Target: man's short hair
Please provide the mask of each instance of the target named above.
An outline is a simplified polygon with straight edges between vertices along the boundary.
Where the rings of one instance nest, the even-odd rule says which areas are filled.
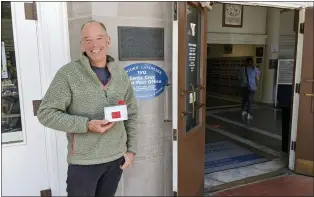
[[[97,23],[103,28],[105,32],[107,32],[106,27],[104,24],[98,21],[94,20],[91,20],[87,22],[82,25],[81,30],[82,31],[86,24],[93,23]]]

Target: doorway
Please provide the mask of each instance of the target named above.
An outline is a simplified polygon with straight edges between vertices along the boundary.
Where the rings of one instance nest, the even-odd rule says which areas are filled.
[[[241,69],[241,64],[239,58],[253,58],[254,62],[258,67],[257,55],[259,51],[255,50],[255,55],[248,53],[241,57],[228,57],[218,58],[220,65],[226,67],[229,78],[223,78],[226,83],[220,83],[220,87],[216,89],[207,84],[207,97],[215,97],[214,101],[216,105],[211,105],[207,111],[207,124],[206,128],[211,131],[206,131],[207,154],[210,161],[205,163],[205,173],[208,172],[205,176],[205,189],[207,184],[207,191],[211,192],[246,183],[285,173],[289,173],[288,168],[298,173],[305,175],[313,176],[313,157],[306,153],[305,146],[296,148],[296,135],[298,135],[298,139],[302,139],[301,146],[305,143],[307,147],[313,147],[313,143],[306,142],[305,135],[312,136],[313,130],[313,124],[308,124],[310,121],[300,117],[313,118],[312,106],[313,98],[313,79],[312,60],[307,54],[313,53],[312,37],[309,36],[313,30],[313,8],[309,8],[291,11],[295,15],[293,26],[295,32],[293,58],[284,56],[279,56],[276,66],[275,84],[273,88],[274,94],[274,101],[271,105],[259,102],[258,98],[260,95],[255,95],[255,104],[252,109],[255,114],[253,120],[244,120],[241,114],[241,94],[239,94],[239,86],[234,85],[232,80],[236,80],[235,75],[239,75],[236,68]],[[217,59],[211,58],[209,54],[209,63],[217,66]],[[294,156],[296,152],[296,162],[299,161],[299,165],[294,168]],[[264,79],[259,84],[265,93]],[[229,101],[229,103],[222,104],[218,99],[223,99]],[[208,74],[214,73],[207,68],[207,82],[208,80]],[[284,54],[287,55],[287,47],[283,48]],[[307,31],[305,31],[304,25],[307,25]],[[255,49],[263,47],[257,45]],[[229,106],[231,101],[234,106]],[[305,88],[302,93],[301,87]],[[303,126],[307,124],[306,128]]]
[[[191,154],[198,155],[197,162],[203,157],[204,161],[204,185],[205,191],[210,192],[272,176],[287,172],[288,168],[294,161],[296,137],[296,129],[302,126],[297,124],[299,113],[306,113],[298,110],[299,100],[309,100],[311,93],[300,94],[298,81],[310,90],[312,79],[300,80],[302,61],[303,37],[302,22],[304,18],[305,9],[296,10],[297,16],[294,21],[293,28],[295,28],[295,44],[292,58],[275,58],[283,60],[269,61],[271,66],[260,69],[261,74],[270,69],[276,71],[273,79],[274,85],[269,90],[267,85],[263,87],[263,83],[267,82],[272,85],[267,79],[259,81],[262,85],[262,93],[254,95],[257,97],[253,106],[253,119],[244,119],[241,115],[241,96],[237,82],[240,69],[248,57],[253,59],[259,65],[260,58],[268,63],[270,56],[264,60],[262,55],[255,50],[271,46],[265,42],[259,42],[266,37],[260,36],[256,39],[246,35],[255,46],[245,46],[254,49],[253,54],[248,53],[233,57],[213,57],[207,60],[207,65],[199,64],[200,69],[206,71],[206,90],[199,91],[206,92],[206,100],[205,131],[201,130],[189,135],[200,143],[193,148],[189,147],[189,153],[185,152],[184,144],[189,141],[185,126],[186,116],[180,116],[182,110],[188,109],[188,98],[184,101],[179,99],[189,95],[182,94],[181,80],[182,85],[185,79],[180,74],[185,74],[184,70],[190,65],[185,62],[178,63],[175,55],[173,62],[173,72],[178,71],[178,76],[173,77],[173,117],[181,121],[183,128],[177,121],[173,121],[174,134],[173,147],[174,191],[176,195],[190,194],[201,189],[195,184],[189,188],[183,188],[186,183],[181,177],[191,176],[195,172],[193,179],[200,175],[199,165],[189,166],[188,172],[182,169],[182,161],[192,158]],[[221,43],[208,43],[216,46],[209,46],[201,52],[210,56],[211,47],[222,48],[225,53],[230,53],[230,45],[240,44],[242,48],[246,43],[228,43],[223,37],[227,38],[226,33],[208,33],[207,40],[213,40],[212,36]],[[180,46],[186,40],[185,29],[179,29],[183,22],[174,20],[173,24],[174,34],[179,34],[179,39],[173,41],[174,49],[178,47],[180,55]],[[301,170],[304,174],[313,168],[312,157],[305,162],[305,154],[298,154],[304,157],[299,159],[300,164],[296,171]],[[271,91],[278,95],[274,98],[274,102],[258,102],[258,97],[263,96],[264,91],[268,91],[268,100]],[[215,81],[208,78],[209,74],[218,76]],[[182,10],[178,9],[178,13],[183,12],[185,15],[184,6],[182,2]],[[313,112],[307,110],[308,117],[313,117]],[[313,128],[309,127],[306,132],[312,134]],[[199,157],[200,150],[204,150],[204,155]],[[188,57],[189,53],[182,53],[183,57]],[[201,139],[202,133],[205,132],[205,139]],[[235,38],[240,35],[233,35],[231,40]],[[200,147],[204,142],[205,149]],[[214,65],[212,70],[208,64]],[[179,18],[185,22],[186,18]],[[308,30],[312,32],[310,24]],[[282,70],[286,71],[285,75],[281,72]],[[198,113],[202,116],[202,109]],[[284,80],[289,80],[288,85]],[[204,86],[200,83],[200,89]],[[192,98],[190,105],[194,103]],[[205,23],[210,26],[211,22]],[[211,16],[214,19],[220,18]],[[181,157],[181,162],[177,159]],[[287,69],[289,74],[287,78]]]
[[[277,53],[278,59],[273,68],[268,68],[269,55],[267,45],[267,39],[259,40],[258,36],[253,35],[249,36],[243,37],[244,41],[230,39],[226,36],[221,42],[208,43],[207,49],[207,57],[206,122],[205,141],[206,145],[205,156],[205,188],[210,192],[220,190],[238,184],[254,181],[281,174],[287,172],[289,160],[289,150],[290,129],[284,126],[290,122],[293,84],[294,71],[294,50],[287,51],[288,45],[297,40],[297,34],[293,32],[294,20],[291,20],[287,26],[291,28],[292,35],[283,44],[279,44]],[[241,108],[243,85],[244,74],[247,68],[253,65],[254,70],[260,74],[256,83],[257,88],[254,95],[252,110],[251,112],[247,112],[247,104],[242,110]],[[265,93],[274,92],[274,101],[270,103],[265,103],[263,98]],[[258,13],[268,9],[252,6],[245,6],[245,11],[248,12],[254,11]],[[229,35],[235,37],[235,32],[241,31],[230,29]],[[267,80],[272,80],[276,83],[272,86],[267,85]],[[289,13],[292,19],[295,12],[289,9]],[[256,31],[248,28],[247,28],[248,33]],[[269,70],[273,70],[274,75],[269,75]],[[248,65],[248,60],[252,60],[252,65]],[[279,13],[281,9],[277,8],[276,12]],[[294,49],[296,45],[288,46]],[[281,13],[280,20],[284,19]],[[250,118],[244,112],[250,114]],[[288,117],[287,121],[284,117]]]
[[[11,2],[1,2],[2,16],[1,20],[2,26],[1,32],[2,56],[1,82],[2,92],[1,98],[2,114],[1,136],[2,142],[2,194],[5,196],[38,196],[50,190],[50,183],[48,169],[46,139],[44,129],[39,123],[34,113],[33,104],[36,106],[36,98],[40,99],[42,94],[41,89],[40,66],[38,53],[36,21],[25,19],[25,7],[31,8],[33,3]]]

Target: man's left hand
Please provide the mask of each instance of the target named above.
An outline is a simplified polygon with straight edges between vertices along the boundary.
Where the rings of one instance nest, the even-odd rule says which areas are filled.
[[[125,161],[125,163],[120,168],[123,170],[127,168],[132,165],[134,158],[134,154],[130,152],[128,152],[124,155]]]

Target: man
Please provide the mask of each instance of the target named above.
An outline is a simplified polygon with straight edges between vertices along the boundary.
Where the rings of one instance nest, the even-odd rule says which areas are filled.
[[[57,130],[66,132],[68,142],[68,153],[67,160],[69,164],[67,178],[67,188],[68,196],[114,196],[123,170],[130,166],[133,161],[136,150],[136,127],[137,109],[135,96],[130,81],[126,72],[114,63],[114,59],[107,54],[110,43],[110,39],[103,24],[95,21],[90,21],[82,26],[81,31],[81,46],[83,52],[79,60],[73,61],[65,65],[59,69],[45,95],[38,111],[38,120],[45,126]],[[122,99],[127,106],[128,114],[128,120],[114,123],[105,120],[104,113],[104,107],[117,105]]]
[[[240,76],[242,92],[242,103],[241,107],[242,115],[243,119],[245,116],[248,120],[253,119],[252,112],[252,108],[255,92],[257,88],[257,82],[259,79],[260,73],[259,69],[255,67],[253,63],[253,59],[251,58],[247,58],[246,63],[246,65],[240,69]],[[247,109],[245,112],[246,103],[247,105]]]

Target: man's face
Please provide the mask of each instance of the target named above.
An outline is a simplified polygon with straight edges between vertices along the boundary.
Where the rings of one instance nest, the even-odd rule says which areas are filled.
[[[103,61],[106,60],[107,53],[110,45],[110,39],[109,37],[103,28],[99,23],[95,22],[92,22],[85,25],[81,33],[81,47],[83,52],[86,52],[87,56],[95,63],[98,63]]]

